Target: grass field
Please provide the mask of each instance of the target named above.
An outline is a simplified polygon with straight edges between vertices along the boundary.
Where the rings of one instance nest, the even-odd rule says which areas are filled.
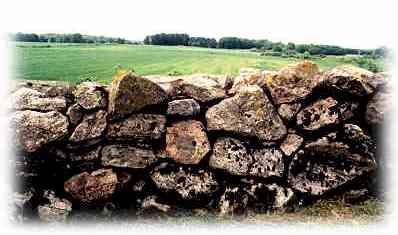
[[[188,47],[150,46],[136,45],[101,45],[79,44],[16,43],[14,47],[14,61],[13,66],[14,78],[19,79],[46,80],[61,80],[75,82],[88,79],[95,80],[107,83],[111,80],[113,74],[119,69],[131,69],[140,75],[159,74],[189,74],[198,73],[221,74],[238,74],[240,68],[247,67],[253,67],[265,70],[276,70],[287,64],[300,61],[299,59],[268,56],[262,56],[258,53],[240,50],[211,49]],[[343,63],[342,59],[338,57],[326,57],[312,60],[323,69],[329,69]]]

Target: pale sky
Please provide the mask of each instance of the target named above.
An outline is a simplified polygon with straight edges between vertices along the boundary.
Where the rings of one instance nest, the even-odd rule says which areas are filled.
[[[381,0],[370,1],[326,0],[311,1],[307,0],[295,1],[280,0],[276,1],[245,0],[239,1],[193,0],[162,0],[128,1],[120,0],[106,1],[70,0],[58,1],[54,0],[28,1],[14,0],[8,2],[1,12],[1,20],[4,25],[2,30],[7,32],[62,33],[76,33],[122,37],[133,40],[143,40],[146,35],[163,32],[176,33],[187,33],[191,36],[201,36],[219,38],[225,36],[233,36],[257,39],[267,39],[284,42],[329,44],[355,48],[373,48],[383,45],[391,45],[395,41],[389,36],[397,27],[393,27],[394,17],[397,13],[397,8],[393,5],[395,1]]]

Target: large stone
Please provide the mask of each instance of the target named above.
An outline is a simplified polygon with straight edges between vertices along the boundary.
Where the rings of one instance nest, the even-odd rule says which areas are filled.
[[[183,164],[198,164],[203,158],[211,149],[203,124],[201,122],[193,120],[186,121],[182,121],[175,123],[170,127],[167,128],[166,139],[166,150],[172,159],[177,162]]]
[[[103,166],[124,167],[131,168],[135,169],[144,168],[157,161],[156,155],[150,150],[138,148],[131,146],[119,144],[113,145],[107,145],[103,147],[101,161]]]
[[[376,151],[376,144],[369,136],[364,133],[362,129],[358,126],[353,124],[345,124],[344,127],[344,132],[342,136],[345,142],[355,151],[366,156],[374,156],[374,155]]]
[[[348,145],[340,142],[331,142],[325,137],[313,142],[312,142],[304,146],[304,149],[299,151],[295,156],[290,165],[288,175],[289,184],[295,189],[301,192],[316,195],[321,195],[346,183],[366,173],[369,173],[375,170],[376,166],[374,158],[353,153]]]
[[[55,111],[64,112],[66,108],[66,99],[59,97],[47,97],[45,94],[35,90],[23,87],[15,91],[11,96],[11,109],[18,110],[24,110],[47,111]]]
[[[128,118],[124,120],[118,122],[110,123],[108,127],[107,134],[109,138],[120,139],[149,139],[147,140],[155,139],[153,140],[160,139],[164,135],[165,131],[166,120],[165,116],[161,115],[151,114],[133,114]]]
[[[373,96],[367,105],[365,114],[365,118],[366,122],[370,125],[379,125],[383,123],[387,117],[391,116],[392,112],[393,104],[393,97],[391,92],[379,92]]]
[[[283,151],[285,155],[289,156],[298,150],[298,149],[301,145],[303,141],[303,139],[301,136],[294,134],[288,134],[285,140],[281,143],[280,147],[282,151]]]
[[[155,105],[162,103],[166,100],[166,94],[164,90],[158,85],[145,78],[136,75],[129,72],[121,71],[113,77],[111,85],[109,89],[109,105],[108,109],[109,113],[111,119],[117,119],[125,117],[134,112],[139,111],[148,106]]]
[[[117,175],[110,169],[100,169],[95,171],[90,174],[86,172],[81,173],[72,177],[64,183],[64,190],[72,196],[75,200],[79,201],[84,204],[102,201],[109,199],[114,193],[116,189],[117,182]]]
[[[52,111],[45,113],[27,110],[25,111],[19,111],[15,112],[11,119],[11,127],[15,136],[14,140],[17,147],[22,147],[25,151],[29,152],[33,152],[37,150],[44,145],[57,140],[63,137],[67,134],[69,124],[67,118],[60,113],[55,111]]]
[[[200,105],[193,99],[184,99],[180,100],[175,100],[168,103],[167,115],[172,116],[177,116],[184,117],[195,116],[199,114],[200,112]]]
[[[304,62],[285,66],[277,73],[271,73],[267,75],[266,80],[267,86],[271,94],[273,100],[275,104],[279,104],[288,103],[298,102],[306,98],[312,92],[315,87],[319,85],[323,78],[317,65],[308,61]]]
[[[375,74],[367,70],[349,65],[342,65],[324,73],[325,80],[323,81],[322,85],[328,89],[333,89],[337,91],[345,93],[355,97],[364,97],[369,95],[373,93],[375,89],[369,81],[374,79],[376,76]]]
[[[228,94],[235,94],[241,89],[246,86],[254,85],[258,85],[259,87],[263,87],[266,83],[265,76],[270,72],[263,72],[259,69],[251,68],[242,68],[238,77],[235,78],[232,87],[228,90]]]
[[[337,110],[338,106],[338,102],[334,99],[332,97],[328,97],[328,98],[317,101],[305,108],[297,114],[297,126],[305,130],[311,131],[320,129],[320,128],[339,123],[339,115]]]
[[[56,197],[54,192],[52,191],[47,191],[49,190],[45,191],[44,196],[48,201],[49,202],[43,205],[39,205],[37,209],[38,213],[38,215],[41,221],[49,223],[61,222],[65,222],[70,214],[72,210],[72,203],[65,199],[63,199]]]
[[[87,110],[90,110],[100,108],[106,108],[107,102],[105,91],[104,86],[103,88],[100,84],[93,82],[84,82],[80,84],[79,84],[76,89],[74,93],[76,98],[76,102],[82,107]]]
[[[252,157],[248,152],[246,148],[239,140],[231,138],[218,138],[214,144],[213,148],[213,152],[210,157],[209,164],[210,167],[216,169],[220,169],[234,175],[247,175],[249,170],[250,165],[253,163]]]
[[[285,168],[284,163],[282,152],[274,148],[265,148],[256,150],[253,154],[253,164],[250,166],[249,175],[266,178],[272,176],[282,177]]]
[[[287,131],[282,121],[278,115],[275,109],[264,93],[262,89],[257,86],[249,86],[241,89],[234,97],[225,99],[218,104],[211,107],[206,113],[207,129],[211,131],[224,131],[231,132],[235,134],[247,137],[256,137],[262,141],[273,141],[278,140],[284,137]]]
[[[88,140],[97,138],[101,137],[106,127],[106,122],[107,114],[105,111],[101,110],[100,111],[90,114],[86,114],[80,124],[77,126],[72,134],[69,139],[72,142],[76,142]]]
[[[217,191],[218,187],[218,183],[212,173],[204,170],[198,170],[194,171],[187,167],[171,167],[167,166],[160,166],[150,173],[150,176],[152,180],[159,189],[164,192],[175,193],[180,196],[184,200],[197,200],[199,201],[209,197],[212,194]]]
[[[61,81],[55,81],[35,80],[13,80],[11,86],[11,92],[13,92],[21,88],[27,88],[32,89],[44,94],[47,97],[53,97],[68,98],[72,97],[74,86],[67,82]]]

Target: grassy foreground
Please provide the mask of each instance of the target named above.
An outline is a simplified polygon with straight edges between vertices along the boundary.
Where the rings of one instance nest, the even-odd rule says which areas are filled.
[[[59,80],[77,82],[88,79],[108,83],[111,79],[113,74],[119,69],[131,69],[140,75],[159,74],[165,75],[170,74],[190,74],[197,73],[220,74],[229,74],[234,75],[238,74],[240,68],[247,67],[259,68],[265,70],[276,70],[288,64],[297,62],[301,59],[269,56],[262,56],[258,53],[248,51],[238,50],[213,49],[189,47],[156,46],[134,45],[112,45],[37,43],[16,43],[13,49],[14,56],[13,71],[15,71],[14,78],[19,79],[44,80]],[[344,63],[341,57],[330,57],[312,59],[323,69],[329,69]]]

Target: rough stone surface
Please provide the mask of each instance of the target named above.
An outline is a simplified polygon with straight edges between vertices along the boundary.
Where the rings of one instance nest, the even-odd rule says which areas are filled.
[[[175,100],[168,103],[167,115],[171,116],[175,116],[190,117],[198,115],[200,112],[200,105],[193,99],[183,99],[181,100]]]
[[[48,111],[55,111],[64,112],[66,108],[66,99],[59,97],[46,97],[45,94],[35,90],[23,87],[15,91],[11,96],[11,109],[18,110],[25,110]]]
[[[366,173],[372,172],[376,168],[376,164],[374,158],[359,155],[351,152],[349,146],[340,142],[331,142],[326,138],[322,138],[318,140],[305,145],[304,149],[297,153],[291,163],[289,169],[289,184],[295,189],[301,192],[309,193],[313,195],[321,195],[346,183]]]
[[[282,142],[280,147],[282,151],[283,151],[285,155],[289,156],[293,153],[296,152],[301,145],[303,141],[303,139],[301,136],[294,134],[288,134],[285,140]]]
[[[365,118],[366,122],[370,125],[378,125],[382,124],[385,120],[385,118],[392,114],[392,109],[393,105],[392,98],[392,93],[388,92],[378,92],[369,102],[367,105],[365,114]]]
[[[297,114],[297,125],[302,129],[310,131],[317,130],[321,128],[329,125],[338,124],[339,122],[339,115],[337,110],[338,102],[334,99],[332,97],[328,97],[328,98],[321,100],[316,101],[309,106],[305,108]]]
[[[235,175],[248,175],[249,168],[253,161],[251,156],[248,152],[246,148],[239,140],[231,138],[218,138],[214,144],[213,148],[213,152],[211,156],[210,155],[209,165],[211,168],[224,170],[229,173]]]
[[[49,223],[60,222],[65,222],[67,219],[72,210],[72,203],[65,199],[61,199],[55,196],[55,193],[52,191],[45,191],[44,196],[48,201],[48,203],[43,205],[39,205],[38,208],[38,215],[41,221]]]
[[[252,201],[253,200],[255,204],[265,204],[265,209],[278,210],[283,210],[287,208],[291,204],[295,198],[294,193],[291,188],[281,186],[275,183],[269,184],[258,183],[248,186],[247,189],[253,197]]]
[[[282,121],[278,115],[275,109],[266,96],[261,88],[257,86],[251,86],[241,89],[234,97],[225,99],[218,104],[209,108],[206,113],[207,129],[211,131],[227,131],[239,135],[250,137],[256,137],[260,140],[265,141],[269,141],[278,140],[284,137],[287,131]]]
[[[154,170],[150,175],[151,179],[161,191],[177,193],[182,199],[187,200],[201,200],[206,197],[210,196],[213,193],[218,189],[218,183],[214,177],[212,173],[204,170],[199,170],[195,172],[187,168],[181,167],[171,168],[163,167],[163,166]]]
[[[157,201],[158,197],[154,195],[152,195],[147,197],[142,201],[141,205],[141,209],[145,210],[149,210],[153,209],[166,213],[170,211],[172,206],[158,202]]]
[[[301,103],[293,103],[291,104],[281,104],[278,109],[278,112],[282,118],[288,121],[294,120],[293,119],[296,115],[300,109],[301,107]]]
[[[96,202],[106,200],[110,198],[113,194],[116,188],[117,182],[117,175],[110,169],[100,169],[95,171],[90,174],[86,172],[81,173],[70,178],[64,185],[64,190],[72,196],[75,200],[79,201],[84,204]]]
[[[273,148],[267,148],[265,149],[260,149],[256,150],[253,154],[253,163],[250,168],[249,175],[266,178],[267,177],[273,176],[282,177],[285,168],[284,164],[282,152],[278,150]]]
[[[242,68],[238,77],[235,78],[232,87],[228,90],[228,94],[235,94],[241,89],[247,86],[254,85],[258,85],[259,87],[263,87],[266,83],[265,79],[265,75],[269,72],[262,72],[261,70],[252,68]]]
[[[346,121],[354,118],[358,116],[360,103],[356,102],[346,102],[342,104],[338,107],[340,119],[343,121]]]
[[[134,112],[140,111],[142,109],[148,106],[159,104],[166,100],[166,94],[164,90],[158,85],[145,78],[135,75],[130,72],[124,72],[122,71],[113,77],[112,82],[109,89],[109,102],[108,111],[111,119],[118,119],[126,116]]]
[[[83,141],[101,137],[101,136],[104,131],[106,127],[106,122],[107,114],[105,111],[101,110],[100,111],[90,114],[85,115],[83,118],[82,122],[77,126],[69,139],[70,141],[75,142]]]
[[[103,147],[101,156],[102,165],[105,166],[124,167],[131,168],[135,169],[144,168],[155,162],[157,159],[156,155],[150,150],[138,148],[132,146],[117,144],[113,145],[108,145]]]
[[[267,86],[271,94],[273,100],[275,104],[279,104],[297,102],[302,100],[308,96],[312,92],[315,87],[319,85],[323,78],[317,65],[308,61],[300,63],[291,65],[284,66],[278,73],[271,73],[267,75],[266,80]]]
[[[165,116],[161,115],[153,114],[134,114],[128,118],[124,120],[109,124],[107,134],[109,138],[122,139],[160,139],[164,135],[165,131],[166,120]]]
[[[343,137],[344,141],[355,151],[365,155],[366,156],[374,156],[374,155],[376,151],[376,145],[374,141],[369,136],[364,133],[362,129],[358,126],[353,124],[345,124],[344,126],[344,130]]]
[[[166,150],[172,159],[176,162],[183,164],[198,164],[203,158],[211,149],[203,124],[201,122],[193,120],[186,121],[182,121],[175,123],[170,127],[167,128],[166,139]]]
[[[76,100],[77,104],[78,104],[82,107],[87,110],[90,110],[100,108],[106,108],[107,102],[105,91],[105,88],[100,85],[100,84],[93,82],[84,82],[80,84],[79,84],[76,89],[74,93]]]
[[[71,106],[70,106],[67,111],[66,113],[69,118],[70,123],[74,125],[77,125],[81,120],[84,115],[83,110],[83,109],[80,105],[76,104],[75,104]]]
[[[28,152],[33,152],[37,150],[44,145],[53,141],[55,141],[63,137],[67,134],[69,124],[67,118],[60,113],[56,111],[52,111],[45,113],[38,112],[34,111],[27,110],[25,111],[18,111],[14,113],[11,119],[11,127],[15,136],[14,140],[17,147],[20,147],[24,150]]]
[[[227,187],[221,196],[219,201],[218,204],[219,215],[221,216],[234,215],[238,215],[243,214],[246,212],[246,208],[249,202],[249,196],[245,190],[240,187]]]
[[[64,98],[72,96],[73,92],[74,86],[67,82],[61,81],[54,81],[34,80],[13,80],[11,86],[11,90],[9,91],[13,92],[21,88],[27,88],[32,89],[44,94],[47,97],[57,97]]]
[[[85,149],[81,149],[77,151],[70,151],[68,155],[68,158],[70,162],[72,168],[76,169],[75,173],[76,172],[91,171],[95,170],[98,166],[98,161],[100,154],[100,153],[102,146],[99,145],[92,148]]]

